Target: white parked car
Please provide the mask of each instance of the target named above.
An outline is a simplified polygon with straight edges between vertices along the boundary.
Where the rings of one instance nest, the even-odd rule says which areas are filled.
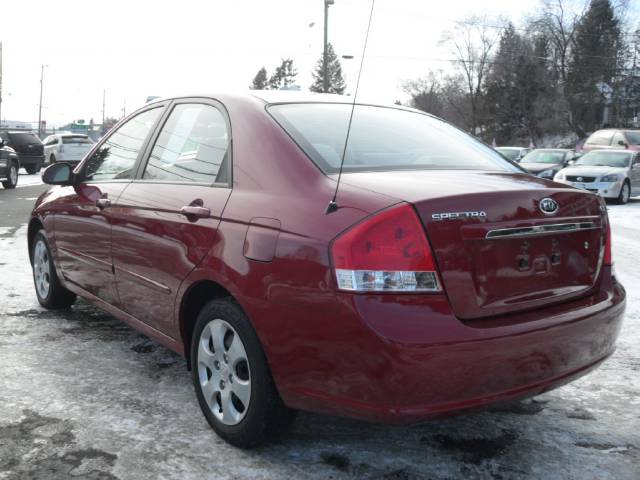
[[[85,154],[91,149],[94,143],[92,139],[83,134],[59,133],[48,136],[43,140],[44,148],[45,162],[49,164],[62,161],[64,162],[77,163],[84,158]]]
[[[570,166],[561,170],[555,175],[554,180],[593,192],[605,198],[614,199],[624,205],[632,195],[640,195],[640,153],[631,151],[593,150],[582,156]]]

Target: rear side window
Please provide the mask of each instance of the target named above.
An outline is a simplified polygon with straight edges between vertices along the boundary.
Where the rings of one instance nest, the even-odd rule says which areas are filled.
[[[461,169],[517,172],[521,171],[495,151],[462,131],[436,118],[415,112],[393,108],[357,105],[355,109],[344,164],[344,171],[388,170]],[[352,106],[348,104],[297,103],[273,105],[267,110],[324,173],[329,174],[338,173]]]
[[[590,136],[586,142],[587,144],[594,145],[610,145],[613,134],[613,131],[597,131]]]
[[[163,108],[154,108],[143,112],[128,120],[112,133],[108,138],[91,156],[87,161],[84,176],[86,180],[97,181],[116,179],[130,179],[133,175],[133,170],[140,150]]]
[[[31,133],[24,133],[21,132],[17,133],[9,133],[9,138],[12,144],[17,145],[24,145],[37,143],[41,143],[40,139],[35,135]]]
[[[143,175],[143,179],[177,182],[211,183],[226,183],[226,162],[229,146],[229,134],[224,116],[216,107],[204,104],[179,104],[174,108],[162,129],[155,144]]]
[[[88,137],[82,136],[65,136],[63,137],[62,138],[62,143],[66,145],[69,144],[92,144],[93,142]]]

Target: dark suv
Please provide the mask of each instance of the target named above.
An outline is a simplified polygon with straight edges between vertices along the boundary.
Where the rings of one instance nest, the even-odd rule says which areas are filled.
[[[15,188],[18,182],[18,173],[20,166],[20,162],[17,154],[12,148],[5,145],[3,139],[0,137],[0,180],[5,189],[10,189]]]
[[[36,174],[40,169],[44,162],[44,149],[43,144],[39,138],[33,133],[29,132],[10,132],[2,131],[0,135],[6,145],[10,146],[17,153],[20,160],[20,165],[30,174]]]

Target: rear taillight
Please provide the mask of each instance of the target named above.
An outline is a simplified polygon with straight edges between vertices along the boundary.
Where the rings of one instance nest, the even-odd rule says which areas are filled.
[[[612,244],[611,237],[610,221],[607,218],[606,225],[604,244],[604,252],[603,263],[605,266],[609,266],[613,265],[612,253],[611,242]]]
[[[407,204],[402,204],[374,215],[355,225],[335,239],[331,247],[331,253],[339,290],[367,292],[380,291],[439,292],[441,289],[432,252],[419,219],[411,206]]]

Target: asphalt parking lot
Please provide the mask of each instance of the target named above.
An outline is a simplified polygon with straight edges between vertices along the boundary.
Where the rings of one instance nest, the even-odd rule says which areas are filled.
[[[299,413],[289,435],[253,452],[236,450],[217,438],[200,413],[183,359],[85,302],[79,301],[71,310],[53,313],[40,309],[34,294],[26,248],[26,219],[34,198],[45,188],[38,185],[0,192],[0,326],[0,479],[146,479],[169,478],[192,479],[330,479],[355,478],[396,480],[465,478],[640,479],[640,246],[640,198],[625,206],[610,206],[617,273],[628,292],[627,316],[616,354],[598,370],[572,384],[530,400],[412,427],[392,427]]]

